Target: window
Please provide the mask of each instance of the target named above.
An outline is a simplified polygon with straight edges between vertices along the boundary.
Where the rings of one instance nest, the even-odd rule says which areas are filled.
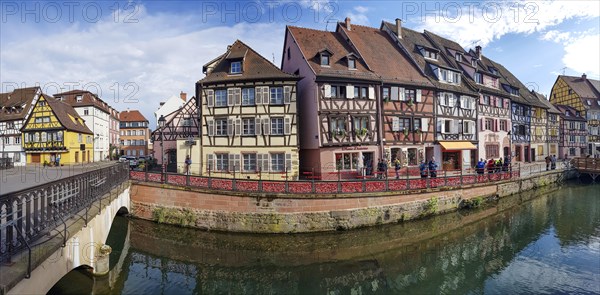
[[[576,152],[576,149],[574,148],[569,148],[569,155],[571,156],[575,156],[576,154],[575,150]]]
[[[270,155],[271,161],[271,171],[276,172],[284,172],[285,170],[285,154],[283,153],[273,153]]]
[[[473,67],[477,67],[477,60],[476,59],[472,59],[471,62],[471,64]]]
[[[231,62],[230,73],[233,74],[237,74],[242,73],[242,66],[241,61],[233,61],[235,62]]]
[[[398,131],[410,130],[410,119],[408,118],[399,118],[399,123],[398,127],[399,129]]]
[[[524,125],[518,125],[517,130],[517,135],[526,135],[526,126]]]
[[[421,118],[413,118],[413,131],[422,130],[421,127],[422,127],[421,124]]]
[[[461,62],[462,60],[462,55],[460,53],[456,53],[455,57],[456,61]]]
[[[438,56],[437,58],[437,53],[431,50],[425,49],[424,48],[424,53],[423,53],[425,58],[427,58],[437,60]]]
[[[489,105],[490,103],[490,96],[488,95],[484,95],[483,98],[483,104],[485,105]]]
[[[573,94],[573,90],[571,89],[569,89],[568,92],[569,95]]]
[[[333,132],[345,132],[346,130],[346,119],[343,117],[335,117],[330,119],[330,131]]]
[[[446,106],[453,107],[456,105],[456,99],[453,93],[440,93],[440,103],[442,106]]]
[[[217,107],[222,107],[227,106],[227,92],[225,89],[221,89],[219,90],[215,90],[215,101],[214,106]]]
[[[474,76],[474,81],[479,84],[483,84],[483,77],[481,73],[475,73]]]
[[[358,135],[365,135],[368,130],[369,120],[369,118],[365,116],[360,116],[358,117],[353,117],[354,131]]]
[[[492,132],[495,128],[494,124],[494,120],[492,119],[485,119],[485,123],[484,121],[485,126],[485,130],[492,130]]]
[[[390,100],[390,88],[388,87],[383,87],[382,90],[382,99],[385,100]]]
[[[506,128],[508,128],[507,124],[507,120],[500,120],[500,129],[501,131],[505,131],[509,130]]]
[[[249,136],[254,136],[255,134],[255,119],[253,118],[243,118],[242,121],[242,135]]]
[[[182,121],[183,126],[192,126],[192,120],[190,116],[189,115],[185,115],[183,119],[183,123]],[[139,135],[143,135],[143,131],[143,130],[140,130],[139,133],[142,133],[142,134]]]
[[[486,144],[485,147],[486,154],[486,158],[497,158],[500,156],[499,153],[499,145],[495,144]]]
[[[416,93],[415,89],[405,89],[405,99],[406,101],[410,101],[415,102],[416,100]]]
[[[493,67],[489,67],[489,72],[495,75],[499,74],[498,73],[497,69]]]
[[[339,170],[356,170],[358,165],[358,160],[359,154],[357,153],[339,153],[335,154],[336,165],[336,169]]]
[[[229,169],[228,162],[229,154],[215,154],[215,159],[216,165],[215,170],[220,171],[228,171]]]
[[[17,136],[16,138],[15,136],[15,144],[21,144],[21,137]]]
[[[452,133],[452,120],[444,120],[443,122],[442,129],[442,133]]]
[[[368,92],[367,87],[361,87],[360,98],[361,98],[365,99],[368,98]]]
[[[320,64],[323,66],[329,66],[330,62],[330,58],[329,54],[325,53],[322,53],[320,57]]]
[[[283,135],[284,133],[284,119],[282,118],[271,118],[271,135]]]
[[[243,154],[243,167],[242,167],[244,172],[253,172],[257,171],[257,158],[256,154]]]
[[[242,105],[254,105],[255,103],[255,89],[253,88],[245,88],[243,89],[242,90]]]
[[[352,58],[349,58],[348,61],[348,68],[351,69],[356,69],[356,60]]]
[[[284,103],[283,94],[283,87],[271,87],[270,90],[270,104],[275,105],[280,105]]]
[[[10,145],[10,137],[5,137],[4,140],[4,144],[6,145]]]
[[[131,140],[126,140],[125,143],[126,147],[127,146],[133,145],[131,143]]]
[[[215,119],[215,136],[226,136],[227,134],[227,119],[223,118],[218,118],[220,119]]]
[[[346,94],[346,86],[334,85],[332,85],[330,94],[331,98],[345,98]]]
[[[83,138],[82,140],[82,134],[78,134],[78,143],[82,143]]]
[[[82,100],[82,95],[77,95],[76,97],[76,101],[79,102],[83,101]]]
[[[473,134],[475,127],[474,129],[475,123],[472,121],[463,121],[462,126],[463,134]]]
[[[89,111],[88,108],[85,108],[84,111],[84,115],[89,115]]]

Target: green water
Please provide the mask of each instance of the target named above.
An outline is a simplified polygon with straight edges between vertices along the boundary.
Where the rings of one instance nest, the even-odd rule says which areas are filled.
[[[600,185],[567,185],[550,193],[536,192],[502,199],[496,206],[441,216],[425,220],[345,232],[292,235],[256,235],[207,232],[120,218],[115,221],[108,243],[115,249],[111,257],[112,274],[102,278],[93,278],[84,270],[71,272],[52,289],[51,293],[138,294],[435,294],[600,294]]]

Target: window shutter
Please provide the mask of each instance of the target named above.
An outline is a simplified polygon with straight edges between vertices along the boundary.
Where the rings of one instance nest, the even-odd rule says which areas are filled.
[[[483,104],[485,104],[484,97],[483,95],[480,95],[479,100],[479,104],[485,105]]]
[[[486,119],[482,118],[480,120],[480,129],[481,131],[485,131],[485,120]]]
[[[400,131],[400,119],[397,117],[392,117],[392,131]]]
[[[241,118],[236,118],[235,121],[235,135],[237,136],[241,135]]]
[[[394,101],[400,100],[399,99],[399,88],[397,87],[391,87],[391,92],[390,96],[391,95],[390,99]]]
[[[346,88],[346,98],[350,99],[354,98],[354,86],[352,85],[347,85]]]
[[[209,119],[208,121],[207,119],[208,136],[214,136],[214,121],[211,119]]]
[[[235,159],[234,163],[235,167],[235,171],[239,171],[243,170],[241,168],[241,154],[234,154],[235,158],[233,159]]]
[[[207,154],[206,170],[215,170],[215,159],[214,154]]]
[[[234,119],[230,118],[226,121],[228,121],[227,128],[227,135],[229,136],[233,136],[234,132]]]
[[[324,93],[324,97],[326,98],[330,98],[331,96],[331,85],[327,84],[324,84],[324,88],[323,88]]]
[[[428,125],[428,118],[421,118],[421,128],[422,132],[427,132],[429,130]]]
[[[234,88],[234,105],[238,106],[241,105],[241,88]]]
[[[291,172],[292,162],[292,154],[288,153],[286,153],[285,156],[285,171],[290,172]]]
[[[270,119],[268,118],[264,118],[262,119],[263,123],[263,134],[265,135],[269,135],[270,133]]]
[[[262,91],[262,87],[255,87],[255,104],[257,105],[261,105],[263,100]]]
[[[233,106],[234,104],[234,89],[232,88],[228,88],[227,91],[227,106]]]
[[[263,88],[262,86],[263,94],[263,99],[262,103],[265,105],[269,105],[270,103],[270,93],[269,88],[268,86],[264,86]]]
[[[262,164],[261,164],[263,173],[264,172],[268,172],[270,170],[269,168],[270,160],[269,158],[270,154],[263,154]]]
[[[210,89],[206,91],[207,102],[207,106],[210,107],[214,107],[214,90],[210,90]]]
[[[255,135],[261,135],[261,118],[255,118]]]
[[[235,162],[235,155],[230,153],[229,155],[228,153],[228,171],[236,171]]]
[[[290,86],[284,86],[283,90],[284,100],[284,104],[290,104],[291,100],[291,95],[292,87]]]
[[[447,121],[443,119],[441,120],[437,120],[437,132],[442,133],[442,134],[446,133],[445,126],[445,121]]]
[[[510,101],[509,99],[504,99],[504,108],[509,109]]]
[[[406,100],[405,95],[405,88],[401,88],[403,87],[399,88],[399,96],[401,101],[405,101]]]
[[[291,133],[291,118],[287,117],[285,117],[284,122],[284,135],[290,135]]]
[[[373,86],[369,86],[368,91],[368,98],[371,99],[375,99],[375,90]]]
[[[499,120],[495,119],[497,120],[494,120],[495,125],[494,130],[495,131],[497,131],[495,132],[499,131]]]
[[[259,171],[263,171],[262,166],[263,154],[257,154],[256,157],[257,158],[256,167],[257,172]]]
[[[459,124],[458,120],[450,120],[451,122],[451,133],[456,134],[460,133],[459,132]]]
[[[475,134],[476,132],[475,121],[471,121],[470,128],[471,134]]]
[[[422,94],[421,89],[417,89],[416,92],[416,102],[421,102],[422,98]]]

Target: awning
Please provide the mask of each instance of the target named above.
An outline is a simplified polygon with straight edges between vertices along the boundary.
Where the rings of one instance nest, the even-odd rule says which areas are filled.
[[[451,141],[453,142],[447,141],[439,141],[440,145],[446,150],[465,150],[476,149],[476,146],[471,143],[472,142],[464,141]]]

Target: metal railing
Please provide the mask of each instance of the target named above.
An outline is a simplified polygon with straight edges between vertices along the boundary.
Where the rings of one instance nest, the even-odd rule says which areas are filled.
[[[230,174],[228,178],[218,174],[210,174],[203,176],[142,171],[130,171],[130,179],[135,181],[159,183],[229,192],[283,193],[288,194],[320,194],[390,192],[435,188],[454,187],[484,183],[510,180],[519,178],[521,174],[520,165],[504,169],[495,170],[489,173],[486,169],[485,173],[479,174],[474,171],[469,172],[457,171],[437,171],[437,177],[420,178],[417,170],[415,176],[412,169],[396,179],[393,169],[389,169],[385,177],[364,177],[349,179],[343,179],[339,173],[337,179],[328,180],[313,178],[305,180],[282,180],[281,174],[271,173],[277,177],[268,178],[262,175],[260,179],[249,179],[243,175]]]
[[[26,248],[31,252],[31,245],[35,244],[39,239],[60,227],[59,233],[63,239],[63,247],[67,240],[66,221],[84,211],[85,216],[83,216],[86,226],[88,221],[88,210],[97,203],[101,212],[102,208],[102,196],[129,179],[129,167],[125,164],[119,163],[112,166],[60,179],[56,181],[14,192],[0,196],[0,262],[9,262],[13,255]],[[31,260],[28,266],[31,267]]]

